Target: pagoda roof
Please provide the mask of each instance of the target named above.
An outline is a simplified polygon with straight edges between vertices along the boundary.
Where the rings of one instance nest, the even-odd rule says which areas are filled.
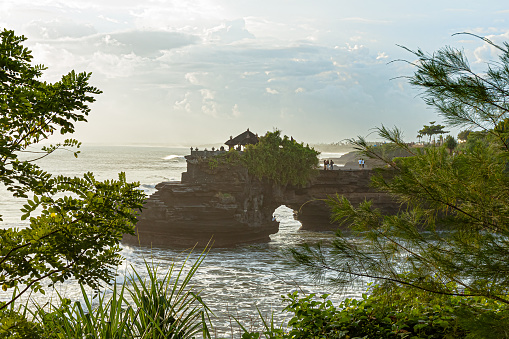
[[[246,131],[233,138],[231,136],[229,140],[225,142],[226,145],[231,146],[241,145],[254,144],[258,143],[258,136],[251,132],[250,132],[248,128]]]

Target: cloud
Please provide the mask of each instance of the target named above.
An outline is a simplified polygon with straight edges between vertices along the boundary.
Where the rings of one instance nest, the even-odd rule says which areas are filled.
[[[500,54],[500,50],[490,44],[484,42],[480,47],[475,48],[473,53],[475,58],[474,62],[478,64],[480,63],[484,63],[492,61],[498,59]],[[495,35],[490,35],[484,36],[490,40],[494,43],[500,45],[504,42],[509,40],[509,31],[501,34]]]
[[[201,108],[203,113],[206,115],[216,118],[218,117],[218,106],[216,102],[212,101],[208,101],[204,103]]]
[[[503,6],[491,8],[474,19],[471,12],[460,13],[454,18],[444,9],[448,4],[431,9],[429,4],[402,6],[390,10],[383,2],[368,7],[355,3],[343,4],[331,2],[326,5],[300,1],[294,3],[267,1],[260,2],[203,0],[152,0],[141,2],[134,0],[65,0],[20,0],[15,2],[0,2],[1,21],[27,35],[37,62],[46,64],[50,80],[72,69],[94,72],[90,83],[104,90],[92,110],[101,117],[89,128],[103,128],[104,134],[117,128],[115,124],[121,119],[137,131],[136,138],[172,138],[184,143],[186,139],[195,142],[214,138],[213,133],[224,133],[225,123],[234,133],[248,125],[261,133],[275,126],[292,133],[299,130],[307,139],[346,137],[345,133],[360,133],[382,122],[390,124],[392,115],[396,124],[421,123],[407,115],[424,111],[409,86],[389,79],[409,71],[393,64],[387,65],[386,59],[406,57],[394,44],[413,46],[417,42],[431,51],[449,43],[449,32],[468,31],[492,35],[495,42],[503,41],[503,25],[488,19]],[[479,42],[469,46],[468,53],[475,54],[474,60],[493,60],[496,51]],[[111,117],[111,128],[105,128],[107,117]],[[193,126],[192,134],[182,126]],[[127,141],[133,134],[125,132]]]
[[[232,113],[233,117],[237,118],[241,116],[241,112],[240,112],[238,104],[235,104],[232,109]]]
[[[156,28],[165,27],[183,30],[187,32],[207,29],[213,24],[224,19],[224,8],[214,0],[195,0],[191,1],[171,0],[157,0],[143,3],[143,6],[138,2],[128,10],[134,18],[135,24],[140,28]]]
[[[191,113],[191,106],[190,101],[191,93],[187,91],[183,99],[179,101],[175,101],[175,103],[173,107],[176,110],[183,110],[189,113]]]
[[[82,24],[63,19],[56,19],[50,21],[44,22],[40,20],[29,22],[26,27],[28,33],[32,38],[52,40],[50,39],[75,38],[79,38],[88,36],[98,33],[91,24]]]
[[[362,40],[362,36],[358,35],[354,36],[353,36],[348,39],[352,41],[355,41],[353,42],[358,41]]]
[[[214,94],[211,90],[207,89],[201,89],[200,92],[202,95],[203,100],[204,102],[209,100],[213,100],[214,98]]]
[[[477,27],[470,30],[468,31],[470,32],[479,35],[483,35],[492,34],[500,32],[500,29],[495,27]]]
[[[66,24],[57,29],[53,29],[47,24],[37,26],[40,32],[39,36],[44,40],[39,40],[38,43],[63,48],[77,55],[91,55],[98,51],[117,55],[134,53],[136,55],[144,57],[155,57],[160,56],[162,52],[194,44],[198,42],[198,37],[183,33],[160,31],[136,31],[134,30],[104,34],[87,34],[94,32],[91,28],[87,30],[87,26],[74,26],[74,29],[66,29]]]
[[[133,53],[122,55],[116,55],[98,51],[91,56],[90,62],[94,64],[94,71],[108,78],[124,78],[133,76],[143,64],[143,60]]]
[[[201,108],[203,113],[206,115],[213,116],[211,117],[217,118],[218,116],[218,103],[214,100],[215,98],[215,93],[212,91],[208,89],[201,89],[200,92],[202,96],[202,104]]]
[[[196,36],[181,33],[160,31],[129,31],[127,32],[123,32],[110,34],[109,37],[113,40],[119,43],[118,47],[124,52],[131,52],[141,56],[148,57],[158,55],[161,51],[174,49],[196,43],[198,39]]]
[[[200,85],[204,83],[204,76],[205,78],[208,74],[208,72],[190,72],[185,74],[185,79],[189,81],[189,83],[193,84],[194,85]]]
[[[246,29],[244,19],[237,19],[237,20],[225,22],[218,26],[212,28],[207,31],[208,40],[216,42],[220,42],[228,44],[241,40],[246,39],[253,39],[256,37]]]
[[[120,22],[121,21],[108,17],[107,17],[101,14],[101,15],[98,16],[99,18],[112,23],[119,24]]]
[[[256,71],[253,71],[249,72],[243,72],[240,77],[244,79],[249,77],[250,76],[256,75],[260,73],[261,72]]]

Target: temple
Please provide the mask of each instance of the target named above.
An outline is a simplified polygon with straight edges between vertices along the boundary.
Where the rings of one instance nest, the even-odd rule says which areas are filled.
[[[248,127],[246,131],[240,134],[234,138],[231,136],[224,144],[228,146],[228,150],[234,149],[242,152],[245,146],[251,144],[257,144],[259,140],[258,135],[251,132]],[[222,146],[218,149],[212,147],[211,151],[206,149],[202,150],[191,147],[190,150],[191,151],[190,156],[193,157],[208,157],[218,155],[227,152],[224,146]]]
[[[370,185],[371,170],[346,169],[339,171],[322,171],[304,187],[297,187],[290,185],[280,186],[272,182],[255,178],[241,162],[233,163],[225,162],[221,165],[214,166],[213,156],[218,156],[226,152],[222,146],[220,150],[213,149],[200,151],[191,148],[191,154],[186,156],[187,171],[182,174],[181,182],[163,182],[156,185],[156,192],[148,198],[136,226],[136,236],[125,235],[123,240],[126,244],[165,247],[183,247],[204,246],[212,239],[215,247],[227,247],[251,243],[270,241],[270,235],[278,232],[279,224],[273,217],[273,213],[280,205],[286,205],[296,211],[295,218],[301,222],[303,229],[310,231],[334,230],[339,226],[331,224],[329,207],[323,200],[336,194],[346,197],[355,205],[367,200],[371,200],[374,208],[379,208],[386,213],[395,213],[399,208],[399,203],[386,193],[375,191]],[[248,130],[224,143],[231,148],[240,149],[246,145],[258,143],[258,136]]]
[[[224,143],[229,146],[229,150],[230,149],[234,148],[240,151],[243,147],[250,144],[254,144],[258,143],[258,136],[251,132],[248,127],[246,131],[240,134],[236,137],[234,139],[231,135],[230,137],[231,138]]]

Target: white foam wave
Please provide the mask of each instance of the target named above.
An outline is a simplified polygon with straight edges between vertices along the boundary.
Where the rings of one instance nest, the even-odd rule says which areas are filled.
[[[334,152],[336,153],[328,152],[324,152],[320,154],[320,159],[334,158],[338,158],[347,153],[349,152]]]
[[[169,155],[165,157],[164,156],[163,160],[169,160],[180,159],[184,159],[184,156],[180,155]]]

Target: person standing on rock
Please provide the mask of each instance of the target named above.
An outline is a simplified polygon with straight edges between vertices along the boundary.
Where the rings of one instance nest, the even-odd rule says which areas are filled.
[[[329,165],[329,161],[328,160],[324,160],[324,170],[327,170]]]
[[[359,159],[358,163],[359,165],[359,169],[363,168],[362,167],[363,160],[361,159]]]
[[[330,165],[330,170],[334,170],[334,161],[331,159],[329,163]]]
[[[364,169],[365,165],[365,160],[364,159],[360,159],[362,160],[362,169]]]

